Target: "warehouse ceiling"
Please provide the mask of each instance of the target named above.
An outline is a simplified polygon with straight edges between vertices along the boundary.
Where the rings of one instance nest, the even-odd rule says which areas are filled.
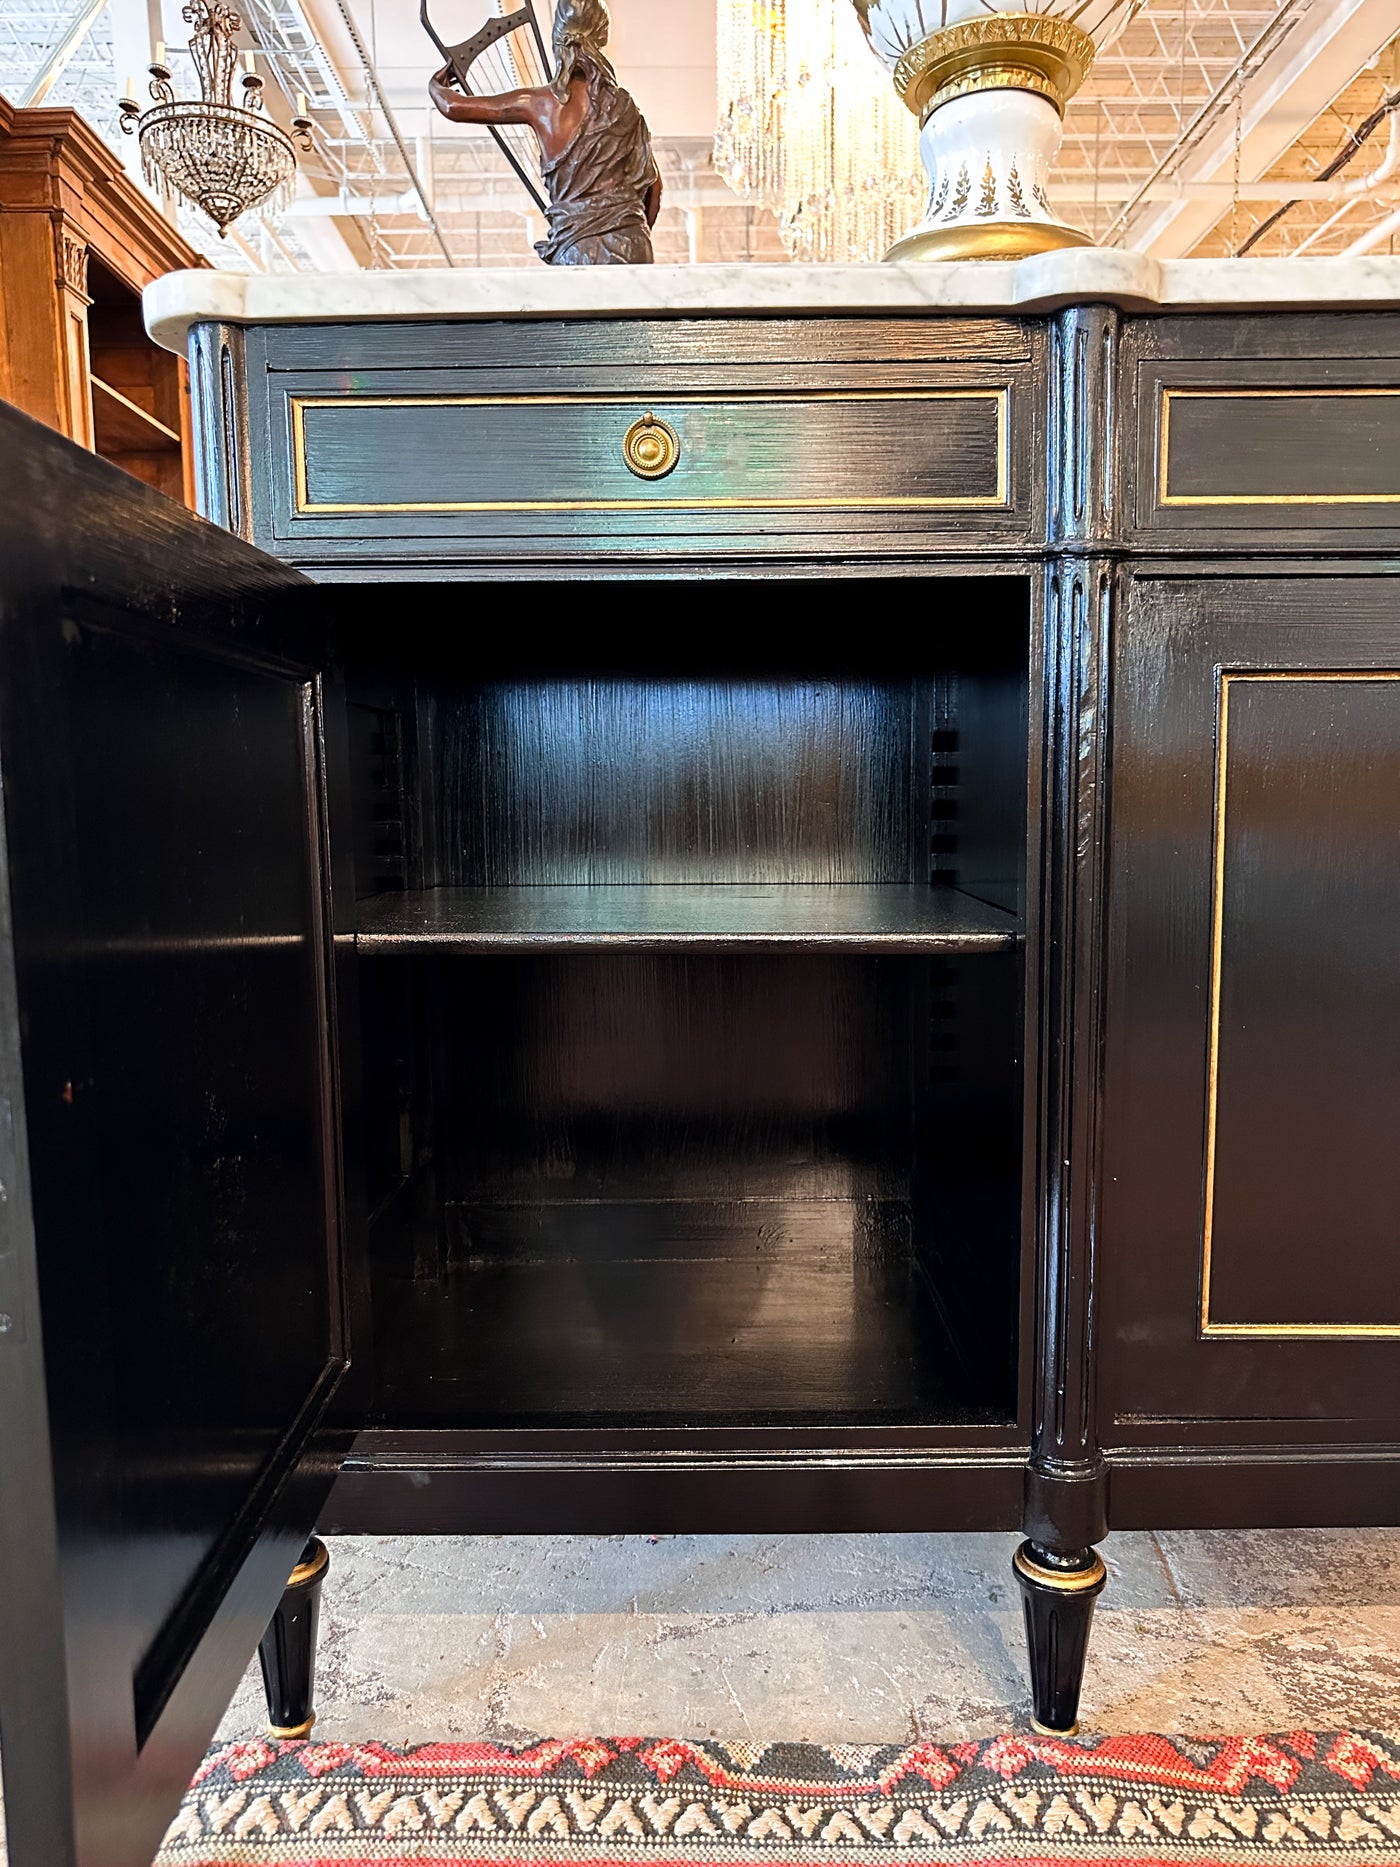
[[[1400,0],[1146,0],[1070,107],[1059,170],[1058,205],[1100,240],[1160,256],[1390,250],[1400,229],[1400,128],[1391,134],[1400,93]],[[180,224],[218,264],[259,270],[524,264],[541,227],[509,168],[483,133],[446,124],[426,107],[424,83],[434,61],[412,0],[242,0],[247,42],[258,49],[276,112],[285,118],[298,91],[307,93],[319,131],[317,156],[305,165],[299,200],[276,220],[245,220],[226,244],[186,212]],[[772,213],[734,197],[709,161],[716,106],[714,0],[612,0],[615,60],[653,125],[669,190],[657,240],[660,260],[777,261],[786,257]],[[143,66],[156,39],[175,49],[189,36],[175,0],[0,0],[0,88],[18,103],[85,11],[96,15],[44,100],[77,105],[131,160],[134,142],[117,136],[115,95]],[[431,0],[444,38],[464,37],[486,17],[491,0]],[[186,91],[193,87],[188,61],[174,60]]]

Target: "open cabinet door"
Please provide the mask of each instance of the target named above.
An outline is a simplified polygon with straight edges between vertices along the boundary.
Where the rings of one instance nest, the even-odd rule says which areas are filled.
[[[315,586],[0,403],[0,779],[4,805],[0,917],[0,1729],[12,1867],[146,1867],[280,1596],[355,1425],[348,1347],[321,639]]]

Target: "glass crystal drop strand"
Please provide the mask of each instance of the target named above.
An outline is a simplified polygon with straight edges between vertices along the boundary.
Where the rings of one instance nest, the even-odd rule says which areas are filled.
[[[917,165],[917,127],[868,51],[850,0],[720,0],[717,27],[720,108],[715,150],[717,168],[742,199],[760,202],[776,212],[785,246],[795,258],[841,262],[878,260],[924,205]]]
[[[1243,89],[1244,75],[1242,69],[1236,78],[1234,104],[1233,173],[1232,200],[1229,251],[1237,256],[1240,243],[1240,213],[1241,157],[1243,125]]]
[[[720,106],[715,151],[717,169],[742,198],[777,207],[782,195],[784,163],[783,106],[786,87],[786,0],[720,0],[717,19],[717,52],[720,81]]]
[[[796,258],[826,261],[877,261],[923,204],[917,162],[917,127],[868,49],[853,9],[842,0],[816,1],[790,10],[787,35],[786,168],[780,223],[785,243]]]

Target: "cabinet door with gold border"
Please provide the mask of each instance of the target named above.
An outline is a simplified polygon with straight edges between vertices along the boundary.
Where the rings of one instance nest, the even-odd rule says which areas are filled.
[[[0,503],[0,1670],[5,1815],[11,1867],[146,1867],[276,1608],[364,1412],[351,1361],[356,1206],[345,1194],[340,1019],[353,1019],[354,976],[335,941],[354,909],[332,882],[330,836],[340,722],[322,610],[309,582],[3,403],[0,448],[12,497]]]
[[[1316,1422],[1316,1430],[1381,1438],[1400,1411],[1400,578],[1274,567],[1264,574],[1139,575],[1128,592],[1116,650],[1104,1140],[1103,1271],[1109,1306],[1105,1387],[1114,1435],[1122,1444],[1187,1421]]]

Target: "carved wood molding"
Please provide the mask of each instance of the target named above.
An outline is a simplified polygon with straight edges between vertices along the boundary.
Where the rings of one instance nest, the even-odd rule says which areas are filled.
[[[12,110],[0,118],[0,213],[41,212],[59,216],[85,246],[137,290],[168,271],[204,267],[208,263],[131,179],[112,150],[77,112],[67,108]],[[71,283],[62,250],[57,255],[58,276],[63,284]]]
[[[86,240],[72,228],[62,216],[55,218],[55,237],[57,268],[57,281],[60,287],[81,298],[86,305],[92,302],[88,289],[88,246]]]

